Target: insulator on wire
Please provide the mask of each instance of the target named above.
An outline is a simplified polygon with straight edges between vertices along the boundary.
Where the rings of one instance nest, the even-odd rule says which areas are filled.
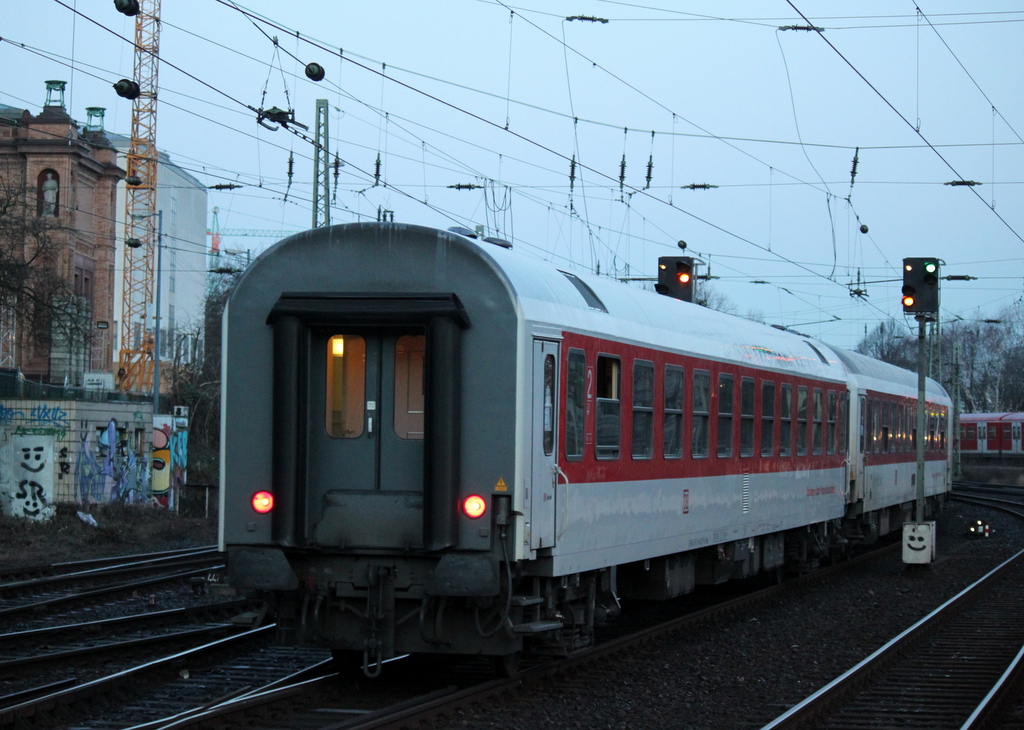
[[[378,152],[375,163],[374,186],[378,186],[380,181],[381,165],[381,160],[380,153]]]
[[[570,166],[569,181],[570,179],[570,192],[574,191],[573,190],[576,177],[576,159],[574,154],[571,159]]]
[[[652,178],[653,166],[653,146],[655,137],[655,133],[652,129],[651,136],[651,149],[647,165],[645,190],[650,188]]]
[[[288,180],[286,190],[284,197],[284,201],[287,201],[291,185],[293,180],[294,168],[294,160],[293,153],[290,151],[287,168],[287,178]]]
[[[623,190],[624,184],[625,175],[626,167],[626,157],[624,152],[622,158],[620,165],[620,174],[619,178],[620,192]]]

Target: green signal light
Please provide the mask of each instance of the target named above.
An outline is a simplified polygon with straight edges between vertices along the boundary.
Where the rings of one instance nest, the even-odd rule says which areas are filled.
[[[937,265],[933,262],[926,262],[924,265],[924,269],[927,273],[934,274],[937,270]]]

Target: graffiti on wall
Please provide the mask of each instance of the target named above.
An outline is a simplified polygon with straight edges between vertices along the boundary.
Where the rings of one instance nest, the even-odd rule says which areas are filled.
[[[80,504],[96,504],[105,503],[128,504],[143,502],[149,499],[150,474],[145,461],[137,458],[126,438],[126,429],[118,427],[116,419],[110,419],[105,428],[92,428],[89,422],[83,421],[78,431],[79,442],[76,456],[75,473],[75,501]]]
[[[54,439],[52,435],[16,435],[12,438],[15,461],[13,473],[13,488],[6,496],[5,513],[12,516],[29,518],[35,520],[49,520],[53,515],[55,510],[53,488],[54,464],[53,454]]]
[[[124,411],[104,420],[77,418],[58,404],[0,404],[0,508],[6,514],[46,520],[54,513],[56,502],[73,502],[83,506],[95,504],[158,504],[171,507],[179,486],[185,485],[187,458],[187,427],[165,416],[170,423],[152,424],[148,413]]]

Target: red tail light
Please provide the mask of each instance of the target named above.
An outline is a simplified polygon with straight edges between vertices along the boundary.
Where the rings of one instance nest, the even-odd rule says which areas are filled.
[[[273,508],[274,499],[273,494],[267,491],[261,491],[254,494],[251,501],[252,507],[257,513],[266,514],[270,512]]]
[[[463,512],[469,517],[475,519],[482,517],[485,513],[487,509],[487,504],[485,499],[478,495],[469,495],[463,502]]]

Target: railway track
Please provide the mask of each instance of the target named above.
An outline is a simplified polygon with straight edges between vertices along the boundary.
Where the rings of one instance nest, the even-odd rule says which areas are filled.
[[[54,570],[49,574],[0,582],[0,617],[9,618],[21,615],[48,611],[59,605],[104,600],[115,594],[142,590],[163,583],[194,579],[201,581],[224,568],[222,557],[214,548],[124,558],[99,565],[78,564],[78,570]],[[25,573],[23,568],[13,573]]]
[[[487,703],[490,699],[541,686],[555,678],[562,680],[608,666],[618,654],[664,640],[670,634],[687,631],[732,612],[807,586],[811,582],[822,581],[860,563],[897,549],[895,544],[882,550],[787,583],[757,590],[627,634],[611,638],[597,646],[566,659],[537,663],[509,679],[491,680],[489,662],[469,661],[438,667],[438,657],[394,660],[386,670],[388,681],[367,682],[360,677],[332,674],[243,691],[212,706],[182,710],[175,716],[137,726],[137,730],[161,728],[196,728],[273,727],[282,730],[293,728],[360,728],[429,726],[433,722],[457,715],[459,708]]]
[[[1020,620],[1020,596],[1024,591],[1024,550],[892,640],[861,663],[766,726],[763,730],[788,730],[805,727],[839,729],[850,728],[975,728],[999,709],[998,701],[1006,698],[1024,654],[1024,625]]]
[[[763,730],[789,730],[806,727],[840,729],[865,728],[981,728],[995,716],[1012,710],[1007,701],[1021,696],[1024,655],[1024,625],[1021,621],[1020,595],[1024,594],[1024,551],[1021,551],[928,615],[841,676],[769,723]],[[953,495],[956,500],[1001,510],[1024,519],[1024,491],[1000,486],[957,483]]]

